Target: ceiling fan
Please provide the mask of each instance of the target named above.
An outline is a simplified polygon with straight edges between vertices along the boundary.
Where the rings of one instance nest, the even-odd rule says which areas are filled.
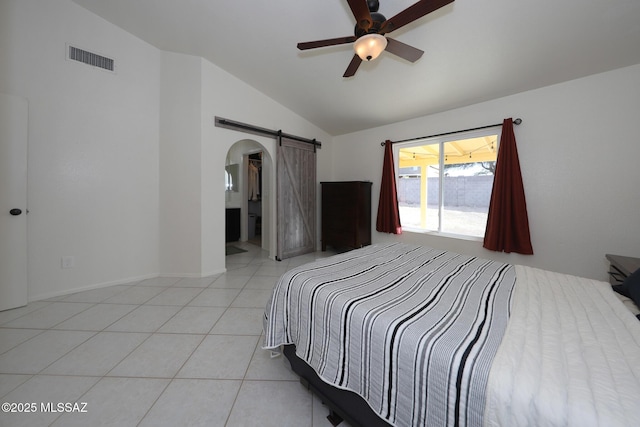
[[[350,77],[354,75],[363,60],[369,61],[375,59],[381,52],[385,50],[411,62],[417,61],[422,55],[423,51],[385,36],[386,34],[398,29],[454,1],[455,0],[421,0],[389,19],[378,13],[379,0],[346,0],[356,20],[355,35],[351,36],[299,43],[297,45],[298,49],[305,50],[354,42],[354,48],[356,52],[342,77]]]

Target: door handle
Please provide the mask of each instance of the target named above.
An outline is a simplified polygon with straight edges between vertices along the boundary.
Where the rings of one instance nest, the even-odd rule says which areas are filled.
[[[22,210],[17,208],[13,208],[15,209],[11,209],[9,213],[14,216],[17,216],[21,214],[22,212]]]

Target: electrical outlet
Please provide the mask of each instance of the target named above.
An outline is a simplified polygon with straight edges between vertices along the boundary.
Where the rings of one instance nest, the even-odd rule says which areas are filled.
[[[74,267],[75,261],[74,256],[63,256],[61,260],[61,268],[66,269],[70,269]]]

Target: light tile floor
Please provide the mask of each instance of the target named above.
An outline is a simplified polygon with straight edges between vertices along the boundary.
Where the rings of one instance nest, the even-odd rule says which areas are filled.
[[[31,303],[26,307],[0,312],[0,401],[20,404],[22,409],[36,409],[30,413],[0,413],[0,426],[296,426],[331,426],[326,417],[328,411],[321,402],[301,385],[283,357],[270,358],[270,353],[261,349],[263,309],[279,276],[291,268],[331,253],[310,254],[279,262],[268,259],[266,252],[250,244],[237,243],[248,252],[226,256],[227,271],[224,275],[199,279],[161,277],[128,284],[107,287]],[[58,403],[69,404],[68,408],[87,412],[55,412]]]

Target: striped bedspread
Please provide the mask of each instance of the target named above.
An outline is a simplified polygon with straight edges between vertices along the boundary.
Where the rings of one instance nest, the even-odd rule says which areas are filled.
[[[328,258],[290,270],[279,281],[264,313],[265,347],[273,349],[285,344],[296,344],[296,354],[311,366],[325,382],[360,394],[381,417],[396,426],[482,426],[485,403],[485,391],[491,365],[505,330],[509,315],[511,295],[515,281],[514,267],[506,264],[420,246],[393,243],[372,246]]]

